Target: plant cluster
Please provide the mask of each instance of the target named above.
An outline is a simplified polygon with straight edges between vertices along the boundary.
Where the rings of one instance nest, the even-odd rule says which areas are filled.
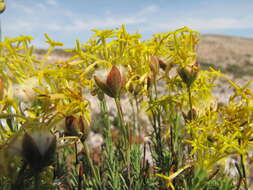
[[[197,60],[196,50],[199,39],[198,33],[186,27],[170,32],[155,34],[150,40],[141,40],[141,35],[137,33],[130,35],[123,26],[114,30],[93,30],[94,34],[84,45],[76,40],[76,48],[65,50],[73,55],[66,61],[50,62],[49,57],[56,47],[64,45],[62,43],[53,41],[49,36],[45,35],[49,48],[43,57],[37,57],[34,53],[34,48],[30,45],[31,37],[25,36],[14,38],[5,38],[0,45],[0,189],[6,190],[27,189],[58,189],[139,190],[143,189],[200,190],[236,190],[251,189],[249,164],[253,161],[250,152],[252,147],[253,131],[253,92],[248,88],[250,82],[241,87],[215,69],[201,70],[201,65]],[[215,80],[220,77],[224,77],[235,91],[226,103],[219,103],[219,99],[212,94],[212,90],[215,86]],[[94,130],[102,136],[103,144],[93,147],[89,144],[87,138]],[[90,107],[96,103],[100,111],[96,119],[92,119],[93,111]],[[117,112],[108,109],[108,101],[113,101]],[[145,112],[146,122],[142,122],[140,118]],[[96,101],[89,100],[91,95],[95,97]],[[233,160],[228,167],[227,160]],[[129,102],[122,104],[123,99]],[[104,79],[101,73],[105,74]]]

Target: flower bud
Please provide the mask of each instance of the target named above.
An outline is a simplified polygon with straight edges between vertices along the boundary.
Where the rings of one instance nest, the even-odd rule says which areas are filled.
[[[77,120],[74,116],[70,115],[71,116],[67,116],[65,119],[65,125],[66,129],[65,134],[68,136],[77,136],[79,135],[76,128],[77,126]]]
[[[83,118],[83,117],[80,116],[78,119],[75,117],[71,115],[69,116],[67,116],[65,120],[65,127],[66,129],[65,134],[68,136],[76,136],[81,137],[81,140],[84,141],[88,134],[88,125]]]
[[[54,160],[54,156],[56,149],[56,137],[52,134],[51,134],[49,130],[43,129],[37,129],[29,133],[25,133],[22,144],[22,153],[23,157],[25,160],[34,171],[39,172],[44,168],[52,164]]]
[[[106,82],[107,85],[112,93],[113,94],[116,96],[120,96],[119,95],[122,85],[121,75],[120,72],[116,66],[113,66],[107,77]]]
[[[123,86],[124,86],[124,78],[122,77],[120,72],[116,66],[113,66],[108,75],[105,82],[100,80],[99,78],[95,76],[94,79],[98,87],[105,93],[109,96],[115,98],[119,97]]]

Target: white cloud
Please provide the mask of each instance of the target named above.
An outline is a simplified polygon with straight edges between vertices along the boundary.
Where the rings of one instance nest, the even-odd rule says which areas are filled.
[[[185,26],[191,27],[192,29],[208,31],[206,30],[216,30],[237,29],[245,29],[245,28],[249,29],[249,28],[253,29],[253,25],[252,21],[253,19],[247,18],[235,19],[237,18],[185,18],[180,18],[182,19],[167,20],[169,21],[159,22],[151,22],[147,23],[143,26],[142,31],[151,31],[149,32],[165,31]]]
[[[73,23],[67,24],[45,24],[44,27],[50,30],[53,30],[58,31],[60,30],[65,31],[79,31],[97,28],[103,28],[114,27],[118,26],[122,24],[136,24],[145,22],[145,19],[143,18],[137,18],[133,17],[123,18],[107,17],[103,19],[97,19],[89,20],[85,21],[84,19],[76,19]]]
[[[148,6],[147,6],[142,9],[138,12],[138,15],[140,16],[144,15],[142,16],[157,12],[159,9],[159,7],[155,5],[150,5]]]
[[[39,3],[35,4],[36,9],[26,9],[20,4],[15,4],[14,2],[15,7],[23,8],[22,11],[26,10],[25,11],[28,15],[26,19],[16,19],[15,22],[16,23],[4,21],[6,25],[6,31],[15,32],[19,28],[23,33],[33,31],[37,31],[43,29],[43,31],[75,31],[75,32],[97,28],[114,28],[122,24],[133,25],[147,22],[145,17],[141,17],[140,14],[147,14],[155,11],[158,7],[152,6],[154,5],[145,7],[135,14],[131,16],[120,15],[120,16],[111,14],[107,12],[106,16],[102,18],[93,17],[89,18],[86,16],[81,16],[64,8],[59,8],[51,11],[46,9],[45,4]],[[61,19],[55,20],[55,15],[61,15]],[[52,3],[55,0],[47,0]]]
[[[12,8],[18,11],[22,10],[24,13],[29,14],[33,13],[33,8],[28,6],[26,6],[21,3],[14,1],[10,3],[10,8]]]
[[[57,0],[47,0],[47,4],[52,5],[57,5]]]
[[[38,3],[37,5],[36,3],[36,7],[39,8],[37,9],[41,11],[42,10],[46,10],[46,5],[42,3]]]
[[[190,19],[186,21],[186,24],[196,27],[198,29],[208,30],[225,29],[234,29],[249,28],[253,28],[253,23],[249,20],[244,18],[240,19],[230,18],[218,18],[214,19]]]

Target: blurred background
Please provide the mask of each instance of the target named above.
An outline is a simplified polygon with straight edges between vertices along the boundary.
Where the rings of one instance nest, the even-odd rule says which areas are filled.
[[[74,46],[76,39],[80,39],[84,43],[91,35],[90,29],[110,29],[118,27],[122,24],[126,24],[128,31],[141,33],[144,39],[150,38],[153,33],[162,32],[176,29],[183,26],[187,26],[199,31],[203,34],[219,34],[246,37],[253,37],[253,1],[251,0],[129,0],[125,1],[115,0],[95,0],[91,1],[85,0],[13,0],[5,0],[6,4],[6,10],[1,16],[3,36],[14,37],[21,35],[30,35],[34,37],[33,43],[38,47],[45,47],[48,45],[44,41],[44,33],[49,34],[53,39],[64,43],[66,48],[70,48]]]

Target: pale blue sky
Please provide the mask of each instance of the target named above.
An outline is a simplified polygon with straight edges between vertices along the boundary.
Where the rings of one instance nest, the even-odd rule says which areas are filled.
[[[20,35],[30,35],[34,37],[34,45],[41,47],[46,47],[43,34],[47,33],[54,39],[64,43],[67,48],[73,47],[76,39],[80,39],[84,43],[91,34],[90,29],[96,28],[103,29],[113,29],[125,23],[129,32],[138,32],[142,34],[144,39],[150,38],[153,33],[173,30],[183,26],[187,26],[204,33],[226,34],[253,38],[253,0],[130,0],[126,1],[114,0],[94,0],[90,1],[86,0],[6,0],[7,5],[7,9],[1,16],[3,36],[14,37]]]

